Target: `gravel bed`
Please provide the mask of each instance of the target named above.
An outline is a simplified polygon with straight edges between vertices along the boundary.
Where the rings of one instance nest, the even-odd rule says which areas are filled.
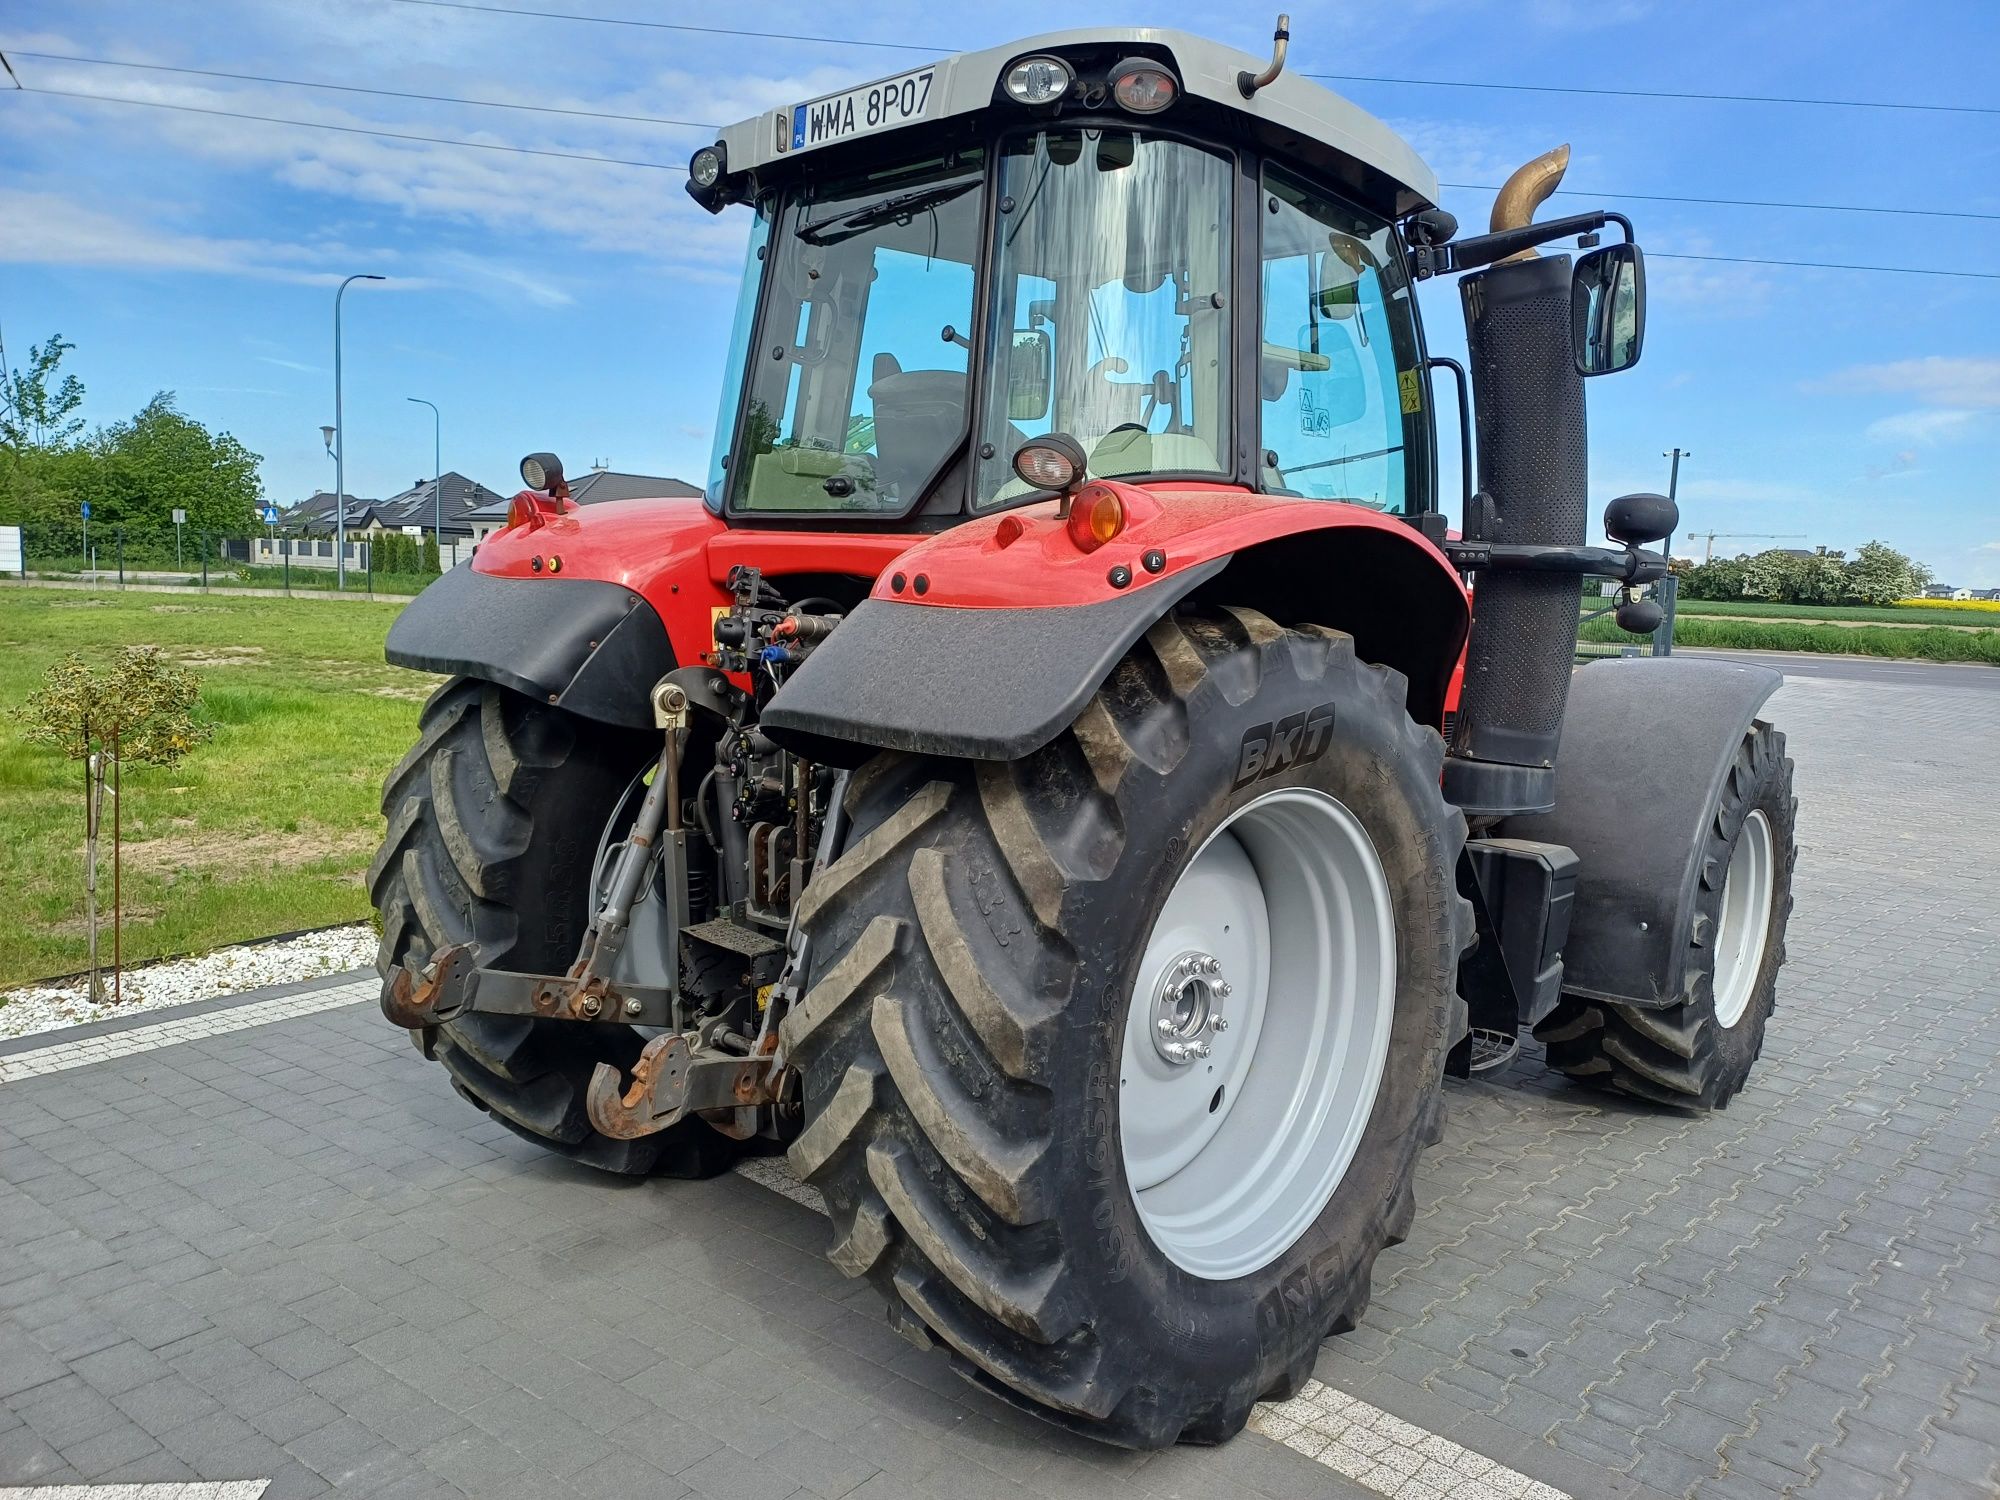
[[[0,1040],[103,1020],[120,1019],[136,1013],[369,966],[374,961],[378,940],[371,926],[358,924],[270,942],[227,947],[198,957],[167,961],[126,970],[122,984],[123,1004],[92,1005],[87,998],[87,980],[0,991]],[[104,975],[107,994],[111,988],[109,971]]]

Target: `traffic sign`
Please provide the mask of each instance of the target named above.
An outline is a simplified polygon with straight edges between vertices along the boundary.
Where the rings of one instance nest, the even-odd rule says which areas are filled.
[[[92,511],[91,503],[88,501],[81,502],[81,514],[83,519],[87,520],[91,517]]]
[[[179,508],[175,508],[172,512],[172,521],[177,526],[184,524],[186,522],[187,516],[185,509]]]
[[[267,505],[263,510],[263,519],[267,525],[275,525],[278,519],[278,508],[274,505]]]

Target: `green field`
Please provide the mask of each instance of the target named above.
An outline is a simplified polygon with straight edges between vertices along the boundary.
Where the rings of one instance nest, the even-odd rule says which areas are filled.
[[[0,591],[0,708],[11,709],[38,685],[45,665],[72,649],[98,661],[125,644],[155,644],[203,678],[203,714],[217,725],[214,739],[173,769],[135,768],[125,777],[124,950],[128,961],[206,948],[273,933],[368,917],[371,908],[361,880],[380,831],[378,800],[382,780],[413,741],[418,708],[436,680],[389,666],[382,659],[383,638],[400,605],[10,589]],[[84,964],[82,769],[51,751],[24,743],[17,720],[0,715],[0,798],[5,809],[0,851],[0,888],[8,892],[8,919],[0,925],[0,986],[76,970]],[[100,895],[108,910],[110,875],[108,797]]]
[[[2000,612],[1942,607],[1884,607],[1801,605],[1749,600],[1712,601],[1681,598],[1675,608],[1682,615],[1804,619],[1925,627],[1954,626],[2000,629]]]
[[[1904,629],[1871,624],[1856,625],[1797,623],[1791,621],[1680,613],[1673,634],[1676,645],[1759,651],[1782,651],[2000,665],[2000,629],[1968,630],[1945,628]],[[1619,630],[1609,617],[1584,622],[1578,638],[1587,643],[1630,645],[1646,641]]]

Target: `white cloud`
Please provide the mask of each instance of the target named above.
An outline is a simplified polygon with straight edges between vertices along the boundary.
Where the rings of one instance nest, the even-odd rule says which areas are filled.
[[[141,270],[188,271],[250,275],[304,283],[329,283],[338,279],[336,272],[312,269],[320,254],[307,246],[260,239],[217,237],[176,232],[164,226],[89,207],[59,194],[0,188],[0,261],[91,266]]]
[[[1912,396],[1929,406],[1958,409],[2000,410],[2000,358],[1934,355],[1925,357],[1851,367],[1818,384],[1819,390],[1877,392]]]
[[[1963,436],[1986,420],[1986,413],[1960,408],[1928,408],[1899,413],[1876,420],[1865,429],[1864,436],[1872,441],[1909,443],[1927,445]]]

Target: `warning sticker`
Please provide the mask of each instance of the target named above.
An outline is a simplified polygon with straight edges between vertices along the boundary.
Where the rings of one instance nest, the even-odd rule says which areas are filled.
[[[1418,370],[1413,369],[1398,371],[1401,412],[1406,415],[1418,413],[1422,410],[1422,389]]]

